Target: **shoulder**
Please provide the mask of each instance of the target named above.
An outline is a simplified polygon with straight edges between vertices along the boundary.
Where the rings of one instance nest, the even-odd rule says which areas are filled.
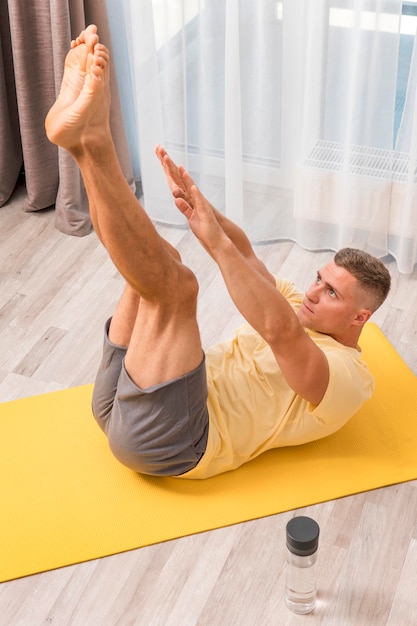
[[[329,367],[329,384],[322,402],[317,406],[316,410],[322,417],[326,415],[334,419],[337,415],[352,416],[366,400],[372,396],[374,388],[374,379],[372,375],[358,350],[342,345],[330,337],[316,333],[309,333],[313,340],[323,351],[327,359]]]
[[[274,276],[275,281],[277,290],[285,297],[290,304],[295,305],[300,305],[305,295],[298,289],[294,283],[286,279],[281,278]]]
[[[327,335],[306,329],[306,331],[314,342],[325,354],[329,362],[329,366],[335,369],[343,369],[348,368],[356,371],[367,378],[372,378],[372,376],[364,360],[363,360],[361,351],[344,345]]]

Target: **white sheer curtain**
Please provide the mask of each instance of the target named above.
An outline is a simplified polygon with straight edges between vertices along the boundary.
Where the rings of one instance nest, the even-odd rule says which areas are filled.
[[[346,245],[360,247],[382,257],[390,252],[396,258],[400,272],[411,273],[417,260],[417,97],[417,46],[412,57],[404,108],[398,106],[398,66],[401,35],[402,0],[176,0],[107,0],[114,31],[114,50],[119,56],[120,89],[126,103],[134,98],[134,114],[125,114],[131,145],[139,145],[140,171],[146,208],[154,219],[177,224],[183,223],[170,198],[152,148],[158,143],[165,145],[175,159],[189,168],[204,192],[217,207],[245,228],[253,241],[291,239],[310,249],[337,249]],[[402,116],[398,134],[396,122]]]

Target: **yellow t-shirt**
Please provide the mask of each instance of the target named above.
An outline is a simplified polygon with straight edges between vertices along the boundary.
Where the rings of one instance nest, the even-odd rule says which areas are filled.
[[[181,478],[202,479],[234,469],[269,449],[306,443],[329,435],[340,429],[372,394],[374,386],[373,378],[357,349],[344,346],[327,335],[306,330],[328,359],[330,375],[328,387],[320,404],[316,406],[303,399],[291,389],[285,379],[269,346],[251,326],[245,323],[238,328],[233,339],[206,349],[206,364],[208,384],[209,431],[206,451],[196,467],[180,476]],[[290,282],[277,279],[277,287],[296,311],[304,297]]]

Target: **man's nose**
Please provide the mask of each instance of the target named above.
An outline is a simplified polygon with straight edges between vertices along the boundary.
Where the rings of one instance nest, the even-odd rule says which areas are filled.
[[[314,284],[310,286],[310,287],[306,293],[306,297],[310,300],[315,303],[317,303],[319,299],[320,287],[319,285]]]

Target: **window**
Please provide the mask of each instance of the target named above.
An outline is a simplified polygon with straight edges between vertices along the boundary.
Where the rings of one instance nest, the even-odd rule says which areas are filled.
[[[398,63],[397,88],[396,92],[395,111],[394,142],[394,146],[396,139],[398,130],[402,117],[407,89],[408,80],[415,35],[417,28],[417,2],[413,1],[403,2],[400,30],[400,41]]]

